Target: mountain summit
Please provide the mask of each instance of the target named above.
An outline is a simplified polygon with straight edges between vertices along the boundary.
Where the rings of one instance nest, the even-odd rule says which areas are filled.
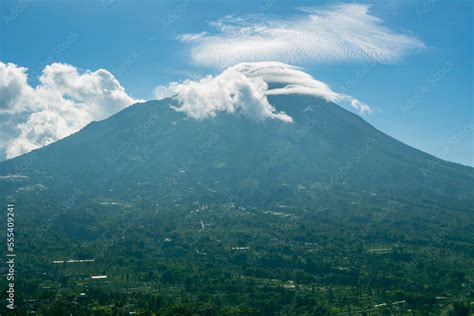
[[[220,112],[238,114],[254,120],[275,119],[287,122],[292,122],[292,118],[284,112],[279,111],[269,102],[268,97],[274,95],[288,95],[295,94],[319,97],[331,102],[346,102],[362,113],[371,112],[371,107],[348,95],[335,92],[326,84],[314,78],[309,74],[304,72],[301,68],[278,62],[254,62],[252,63],[241,63],[226,69],[219,75],[206,77],[198,81],[188,80],[181,82],[174,82],[166,86],[157,87],[155,93],[158,98],[172,97],[178,101],[179,105],[176,110],[183,112],[189,116],[198,119],[214,117]]]

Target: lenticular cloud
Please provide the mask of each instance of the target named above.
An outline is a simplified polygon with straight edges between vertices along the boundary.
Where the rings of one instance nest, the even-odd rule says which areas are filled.
[[[190,55],[196,64],[209,67],[224,68],[242,62],[248,62],[274,60],[292,64],[311,63],[377,62],[382,63],[393,63],[405,55],[415,50],[425,47],[424,43],[414,36],[398,33],[387,26],[383,20],[370,14],[370,6],[363,4],[340,4],[321,8],[304,8],[300,14],[285,19],[268,17],[264,15],[229,16],[210,23],[210,29],[204,32],[180,35],[178,39],[190,46]]]
[[[214,76],[208,76],[198,81],[188,80],[181,82],[174,82],[166,86],[160,86],[155,89],[155,96],[159,99],[170,97],[175,98],[179,104],[175,109],[195,119],[213,118],[221,112],[229,113],[243,116],[258,121],[266,119],[275,119],[290,123],[294,120],[286,113],[278,111],[268,102],[267,95],[300,94],[317,96],[332,102],[346,102],[362,113],[371,113],[371,107],[347,95],[332,91],[328,85],[314,78],[297,67],[278,62],[255,62],[253,63],[241,63],[228,68],[218,75]],[[271,88],[271,84],[278,84],[278,88]]]

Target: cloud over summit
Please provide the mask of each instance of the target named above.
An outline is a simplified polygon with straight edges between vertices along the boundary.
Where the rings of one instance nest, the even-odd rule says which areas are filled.
[[[321,9],[309,8],[302,8],[300,14],[293,17],[284,19],[278,18],[273,18],[263,15],[228,16],[209,24],[211,30],[198,33],[180,35],[178,39],[190,46],[190,53],[193,60],[196,64],[209,67],[224,68],[242,62],[274,60],[291,64],[312,63],[368,62],[393,63],[411,51],[425,47],[424,43],[415,37],[398,33],[386,26],[383,20],[370,14],[370,6],[363,4],[338,4]]]
[[[287,122],[293,122],[292,118],[284,112],[280,112],[271,105],[267,99],[267,95],[302,94],[317,96],[332,102],[343,103],[348,103],[361,113],[370,113],[372,108],[348,95],[335,92],[326,84],[314,78],[300,68],[278,62],[254,62],[252,63],[241,63],[226,69],[218,75],[214,76],[210,75],[200,80],[187,80],[180,82],[174,82],[166,86],[158,86],[155,90],[155,98],[160,99],[167,97],[174,97],[180,103],[175,109],[195,119],[203,119],[216,117],[221,112],[230,113],[243,116],[254,120],[275,119]],[[278,84],[278,88],[272,88],[270,84]]]

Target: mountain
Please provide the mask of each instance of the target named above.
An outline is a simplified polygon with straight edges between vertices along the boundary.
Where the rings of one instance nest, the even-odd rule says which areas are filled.
[[[438,314],[467,315],[472,297],[470,270],[474,254],[473,195],[474,169],[441,160],[401,143],[379,131],[354,114],[320,98],[293,94],[269,96],[270,103],[293,118],[293,123],[272,119],[258,121],[232,114],[220,114],[213,118],[197,120],[171,108],[177,100],[167,99],[136,104],[103,121],[91,123],[79,132],[53,144],[0,164],[0,194],[6,203],[15,203],[15,266],[19,268],[15,288],[19,314],[34,311],[41,315],[103,315],[148,314],[153,311],[160,315],[319,315],[380,313],[387,314]],[[0,271],[8,274],[5,264]],[[7,288],[5,277],[0,285]],[[8,314],[3,304],[0,312]]]
[[[136,104],[103,121],[91,123],[77,133],[46,147],[0,164],[1,189],[10,192],[21,187],[44,186],[53,194],[67,196],[75,189],[90,195],[120,196],[132,192],[151,203],[158,199],[166,201],[183,195],[196,200],[225,201],[232,196],[247,205],[263,206],[278,203],[297,203],[301,192],[366,192],[415,198],[437,198],[472,199],[474,191],[474,169],[439,159],[408,146],[379,131],[359,117],[335,104],[313,96],[293,94],[270,96],[269,101],[277,110],[285,112],[293,118],[293,124],[276,120],[257,121],[230,114],[222,114],[212,119],[194,120],[170,107],[177,104],[172,98]],[[6,175],[20,175],[29,181],[13,181]]]

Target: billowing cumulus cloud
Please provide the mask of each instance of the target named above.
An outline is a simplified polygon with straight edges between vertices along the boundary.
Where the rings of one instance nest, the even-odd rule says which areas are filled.
[[[395,32],[385,25],[384,21],[370,14],[370,6],[362,4],[339,4],[322,9],[304,8],[299,15],[286,19],[273,18],[261,15],[239,16],[228,16],[215,22],[211,22],[209,31],[193,34],[183,34],[178,37],[181,41],[190,45],[192,59],[197,64],[210,67],[223,68],[242,62],[274,60],[292,64],[313,63],[370,62],[390,63],[394,62],[411,51],[426,47],[424,43],[415,37]]]
[[[0,61],[0,111],[5,112],[21,112],[24,108],[24,103],[26,100],[21,99],[32,95],[33,90],[27,83],[27,68],[19,67],[11,63],[5,64]]]
[[[179,83],[175,82],[165,87],[157,87],[154,95],[158,98],[166,96],[174,96],[179,102],[181,106],[174,108],[178,111],[186,113],[189,116],[196,119],[203,119],[216,116],[220,112],[224,112],[242,115],[248,118],[259,120],[268,118],[281,120],[291,122],[291,118],[284,113],[276,111],[266,98],[267,84],[262,78],[256,77],[249,77],[239,71],[238,67],[232,67],[227,69],[217,76],[208,76],[198,81],[189,80]]]
[[[79,130],[92,121],[103,119],[132,104],[137,101],[126,93],[124,89],[111,73],[106,70],[102,69],[93,72],[89,71],[81,72],[75,67],[67,64],[54,63],[45,67],[39,79],[39,84],[35,87],[30,86],[27,81],[27,69],[11,63],[7,64],[0,62],[0,116],[3,126],[0,138],[0,145],[5,146],[6,158],[12,158],[35,149],[49,144],[67,136]]]
[[[275,119],[287,122],[292,122],[292,118],[283,112],[279,112],[268,102],[267,95],[298,94],[311,95],[324,98],[328,101],[340,103],[348,103],[361,113],[370,113],[372,108],[348,95],[332,91],[328,85],[314,78],[297,67],[278,62],[255,62],[253,63],[241,63],[228,68],[216,76],[208,76],[198,81],[188,80],[181,82],[174,82],[166,86],[160,86],[155,89],[155,96],[158,100],[169,96],[175,98],[179,104],[175,109],[182,112],[195,119],[202,119],[215,117],[219,112],[232,113],[256,120]]]

